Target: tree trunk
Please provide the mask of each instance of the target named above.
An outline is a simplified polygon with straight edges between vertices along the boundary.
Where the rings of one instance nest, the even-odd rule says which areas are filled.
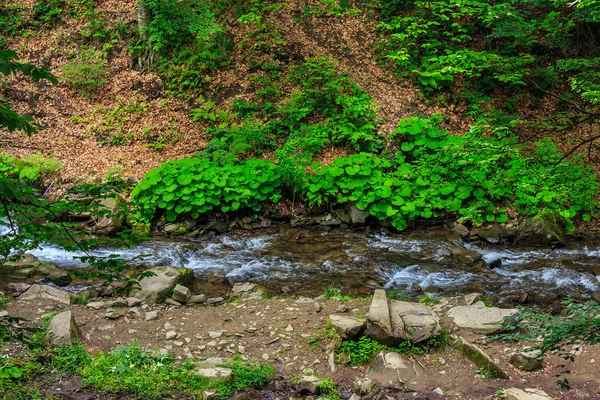
[[[144,0],[138,0],[138,27],[143,43],[143,49],[137,58],[137,64],[141,71],[151,66],[154,58],[154,52],[148,43],[149,39],[149,33],[148,28],[152,20],[152,15],[150,9]]]

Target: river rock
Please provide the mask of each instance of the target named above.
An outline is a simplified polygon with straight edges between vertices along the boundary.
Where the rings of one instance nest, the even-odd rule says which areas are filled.
[[[552,400],[553,398],[543,391],[539,389],[528,388],[524,389],[513,388],[509,388],[504,390],[504,394],[503,399],[506,400]]]
[[[187,303],[191,296],[191,292],[187,287],[177,284],[174,289],[172,299],[180,303]]]
[[[46,337],[52,345],[59,346],[72,346],[72,340],[79,338],[79,329],[75,321],[75,319],[71,311],[66,311],[56,315],[56,316],[52,319],[46,332]]]
[[[483,366],[489,373],[491,378],[508,379],[508,375],[503,371],[497,362],[493,360],[490,356],[477,346],[467,341],[461,337],[458,346],[463,356],[472,362],[478,367]]]
[[[481,254],[476,251],[459,246],[456,246],[450,249],[452,255],[459,263],[466,264],[472,264],[479,261],[483,258],[482,254]]]
[[[518,350],[511,355],[510,361],[518,368],[525,371],[532,371],[537,369],[541,367],[542,365],[543,358],[540,350],[529,348],[531,347],[528,347]]]
[[[475,235],[479,238],[491,244],[496,244],[500,243],[501,239],[501,232],[500,227],[497,223],[493,225],[478,228],[470,233]]]
[[[0,263],[0,271],[2,276],[11,279],[26,279],[35,276],[38,268],[44,263],[34,256],[29,254],[24,254],[14,261],[7,261],[3,263]]]
[[[254,283],[248,282],[242,283],[237,283],[233,285],[232,292],[232,298],[236,299],[245,300],[254,299],[261,300],[266,293],[266,290],[262,287]]]
[[[105,198],[100,201],[101,206],[109,211],[109,215],[103,215],[99,217],[95,225],[92,229],[93,232],[99,235],[105,235],[107,236],[112,235],[120,230],[123,224],[124,216],[120,209],[124,202],[119,196],[114,198]]]
[[[128,297],[126,300],[127,306],[130,307],[136,307],[141,305],[142,303],[143,302],[139,299],[135,297]]]
[[[480,301],[472,305],[468,306],[457,306],[449,309],[447,316],[450,317],[457,326],[480,333],[489,334],[502,332],[505,329],[501,326],[505,317],[511,316],[517,314],[519,310],[513,309],[503,309],[495,307],[486,307],[484,303]]]
[[[126,313],[122,310],[117,309],[113,308],[108,308],[105,314],[105,317],[108,319],[118,319],[124,316],[125,314]]]
[[[546,211],[534,217],[526,220],[519,228],[519,233],[517,239],[518,243],[523,244],[547,246],[551,246],[559,244],[564,244],[566,240],[565,220],[556,212],[552,211]]]
[[[322,379],[319,378],[315,376],[309,375],[304,375],[300,380],[300,385],[301,391],[307,392],[315,394],[318,393],[319,389],[319,385],[322,383]]]
[[[146,312],[145,316],[145,320],[148,321],[152,321],[157,320],[160,316],[160,311],[156,310],[152,311],[150,311]]]
[[[16,292],[22,293],[28,290],[32,285],[24,283],[16,282],[10,282],[12,283],[8,283],[7,287],[12,290]]]
[[[45,285],[34,284],[24,293],[18,298],[21,300],[28,300],[47,299],[65,304],[71,304],[71,295],[69,292],[49,286]]]
[[[361,210],[356,207],[355,203],[351,202],[349,202],[347,207],[350,217],[351,221],[353,225],[364,224],[370,216],[370,215],[369,211],[363,210]]]
[[[356,377],[354,384],[354,389],[358,394],[363,395],[369,395],[375,390],[376,386],[373,380],[369,378],[364,378]]]
[[[87,304],[87,307],[91,308],[95,310],[99,310],[108,307],[108,303],[103,301],[92,301]]]
[[[330,315],[330,319],[336,331],[342,339],[352,339],[359,335],[364,329],[366,324],[366,320],[350,316]]]
[[[424,368],[419,364],[398,353],[389,353],[381,352],[376,355],[368,369],[367,376],[377,384],[383,387],[388,388],[409,391],[418,390],[422,385],[422,381],[424,377]]]
[[[198,369],[193,372],[196,374],[205,377],[208,381],[215,380],[220,380],[231,379],[232,375],[232,370],[228,368],[214,367],[216,368],[206,368]]]
[[[457,232],[460,236],[465,237],[469,236],[470,232],[468,228],[462,224],[457,224],[453,227],[452,231]]]
[[[182,269],[186,273],[192,273],[186,269],[166,266],[160,266],[148,270],[155,275],[141,279],[139,283],[141,290],[134,290],[131,295],[147,303],[152,304],[162,302],[173,288],[183,279]]]
[[[395,346],[405,341],[410,340],[414,343],[418,343],[439,335],[442,331],[438,316],[433,313],[426,305],[418,303],[402,302],[388,299],[384,290],[376,290],[367,317],[367,324],[365,335],[383,344],[391,346]]]

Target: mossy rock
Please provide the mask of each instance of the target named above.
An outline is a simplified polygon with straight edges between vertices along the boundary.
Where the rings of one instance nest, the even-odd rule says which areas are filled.
[[[527,220],[521,225],[519,234],[517,240],[518,244],[549,246],[561,245],[566,243],[567,236],[566,229],[566,222],[558,212],[549,210],[544,210],[534,217]]]

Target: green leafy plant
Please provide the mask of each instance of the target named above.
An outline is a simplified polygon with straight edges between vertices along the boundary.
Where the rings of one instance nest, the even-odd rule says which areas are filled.
[[[76,92],[83,94],[92,98],[99,88],[107,82],[108,68],[106,67],[104,58],[102,53],[92,48],[89,48],[80,52],[70,63],[63,67],[64,78]]]
[[[48,158],[44,157],[39,151],[29,156],[14,161],[15,167],[19,170],[18,175],[20,179],[31,181],[37,181],[38,179],[46,177],[55,172],[59,171],[62,165],[58,159],[52,157]]]
[[[270,161],[254,159],[223,164],[204,158],[188,158],[163,164],[162,166],[148,173],[132,192],[132,200],[138,207],[143,221],[148,221],[157,216],[158,211],[165,214],[167,220],[174,221],[179,216],[190,215],[193,219],[210,210],[217,209],[224,212],[248,209],[256,211],[260,210],[266,201],[277,202],[281,198],[280,187],[280,176],[276,165]]]

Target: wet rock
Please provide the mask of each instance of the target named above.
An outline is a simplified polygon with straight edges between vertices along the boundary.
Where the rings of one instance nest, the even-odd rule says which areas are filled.
[[[470,232],[468,228],[462,224],[456,224],[453,228],[452,230],[458,233],[460,236],[465,237],[469,236],[470,234]]]
[[[461,337],[458,346],[463,356],[472,362],[478,367],[484,366],[489,373],[491,378],[508,379],[508,375],[504,372],[496,361],[492,360],[492,358],[480,348]]]
[[[188,232],[188,227],[183,223],[169,223],[163,228],[164,232],[172,236],[180,236]]]
[[[319,224],[323,226],[338,226],[343,222],[338,219],[333,217],[331,214],[328,214],[323,217],[319,218]]]
[[[47,299],[65,304],[71,304],[71,295],[69,292],[49,286],[44,285],[34,284],[24,293],[18,298],[21,300],[26,300]]]
[[[266,289],[254,283],[248,282],[242,283],[237,283],[233,285],[231,297],[236,299],[245,300],[254,299],[261,300],[266,293]]]
[[[487,267],[491,269],[500,268],[502,265],[502,261],[499,257],[499,259],[494,260],[488,263]]]
[[[592,297],[595,301],[600,302],[600,291],[597,291],[592,294]]]
[[[362,319],[350,316],[330,315],[330,319],[336,331],[341,337],[343,339],[352,339],[359,335],[364,329],[366,325],[366,319]]]
[[[414,343],[418,343],[428,339],[439,335],[442,331],[438,316],[433,313],[428,307],[423,304],[397,301],[388,299],[387,298],[384,290],[376,290],[367,317],[367,324],[365,335],[383,344],[391,346],[395,346],[405,341],[410,340]]]
[[[529,347],[526,347],[515,352],[511,355],[510,362],[520,369],[526,371],[531,371],[541,368],[543,359],[540,350],[533,349]]]
[[[74,317],[71,311],[66,311],[56,315],[51,321],[46,332],[46,337],[52,345],[59,346],[72,346],[72,341],[79,338],[79,330]]]
[[[474,234],[479,238],[491,244],[496,244],[500,243],[501,239],[501,233],[500,226],[496,224],[493,225],[479,228],[471,233]]]
[[[504,390],[504,394],[503,399],[506,400],[552,400],[553,398],[543,391],[539,389],[526,388],[526,389],[510,388]]]
[[[425,371],[421,365],[398,353],[389,353],[381,352],[376,355],[367,372],[367,376],[376,383],[381,386],[387,388],[409,391],[417,390],[421,387],[424,374]]]
[[[301,391],[317,394],[319,390],[319,386],[322,382],[323,381],[319,378],[315,376],[309,375],[304,375],[300,380],[300,385]]]
[[[47,276],[49,280],[53,283],[58,286],[67,286],[72,282],[72,278],[65,269],[54,268],[49,272]]]
[[[534,217],[526,220],[519,228],[519,233],[516,241],[520,244],[551,246],[559,244],[564,244],[566,240],[565,220],[556,212],[552,211],[546,211]]]
[[[120,209],[124,201],[120,198],[111,198],[101,199],[100,204],[109,211],[109,215],[104,215],[99,218],[96,224],[92,229],[93,232],[99,235],[104,235],[109,236],[114,234],[120,230],[123,224],[124,216]]]
[[[351,221],[353,225],[364,224],[370,216],[369,212],[365,210],[361,210],[356,207],[355,203],[351,202],[347,206]]]
[[[182,280],[184,275],[182,270],[187,274],[191,274],[192,272],[186,269],[166,266],[160,266],[148,270],[155,275],[141,279],[139,283],[141,290],[136,290],[132,292],[132,296],[137,298],[147,303],[152,304],[162,302],[173,288]]]
[[[0,271],[3,277],[11,279],[26,279],[35,276],[38,268],[44,263],[42,261],[30,254],[24,254],[14,261],[7,261],[3,263],[0,263]]]
[[[156,320],[160,317],[160,312],[161,311],[156,310],[152,311],[146,312],[145,316],[145,320],[147,321],[151,321]]]
[[[480,333],[489,334],[502,332],[505,329],[501,326],[505,317],[511,316],[517,314],[519,310],[513,309],[503,309],[495,307],[486,307],[482,301],[469,306],[457,306],[450,309],[447,314],[457,326]]]
[[[208,381],[216,380],[220,380],[231,379],[232,375],[232,370],[228,368],[216,367],[214,368],[205,368],[199,369],[194,371],[195,374],[205,377]]]
[[[186,287],[179,284],[177,284],[174,289],[172,299],[180,303],[187,303],[191,296],[191,291]]]
[[[479,252],[463,247],[457,246],[450,249],[452,255],[459,263],[466,264],[472,264],[481,260],[483,256]]]
[[[191,295],[187,302],[187,304],[191,305],[192,304],[198,304],[206,302],[206,295],[202,294],[198,295]]]

